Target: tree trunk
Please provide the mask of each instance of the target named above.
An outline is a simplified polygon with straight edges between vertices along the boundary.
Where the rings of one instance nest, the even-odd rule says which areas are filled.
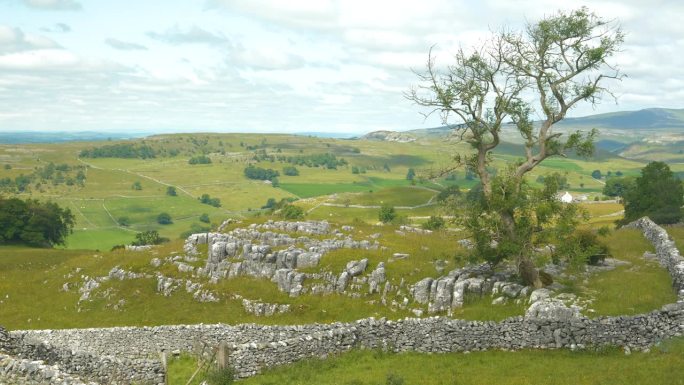
[[[539,275],[539,272],[534,264],[528,257],[524,256],[520,256],[518,264],[518,272],[521,277],[526,285],[530,285],[536,288],[541,288],[543,285]]]
[[[539,276],[539,272],[534,264],[527,255],[522,254],[517,257],[517,263],[518,273],[526,285],[530,285],[540,289],[543,285]],[[516,241],[515,224],[513,213],[505,211],[500,213],[506,235],[511,241]]]

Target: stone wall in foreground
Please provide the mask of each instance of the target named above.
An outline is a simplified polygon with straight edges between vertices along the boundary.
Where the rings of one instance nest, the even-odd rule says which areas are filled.
[[[6,333],[0,328],[0,383],[8,380],[10,384],[20,383],[33,384],[69,384],[78,385],[86,383],[118,385],[123,384],[145,384],[156,385],[165,383],[165,373],[162,364],[159,360],[151,360],[139,357],[134,359],[123,359],[109,355],[98,355],[49,344],[45,342],[24,338],[20,335]]]
[[[146,365],[162,351],[192,351],[202,342],[214,347],[224,343],[228,345],[230,363],[239,377],[250,377],[265,368],[294,362],[311,357],[323,357],[357,348],[379,348],[399,352],[409,351],[439,353],[498,349],[513,350],[527,348],[555,349],[562,348],[578,349],[600,346],[619,346],[631,349],[645,349],[665,339],[684,334],[684,260],[664,230],[646,218],[629,225],[643,231],[645,235],[655,246],[658,260],[669,272],[680,301],[649,313],[632,316],[600,317],[591,319],[584,317],[546,317],[531,313],[524,317],[515,317],[499,322],[466,321],[442,317],[393,321],[369,318],[350,323],[316,324],[289,326],[236,325],[201,325],[29,331],[17,331],[10,333],[12,338],[33,346],[42,342],[91,357],[115,357],[125,366]],[[40,356],[50,357],[50,353],[43,353],[37,350],[27,352],[27,357]],[[68,358],[51,359],[55,362],[64,362],[67,368],[73,367]],[[120,367],[112,363],[110,367],[117,371]]]

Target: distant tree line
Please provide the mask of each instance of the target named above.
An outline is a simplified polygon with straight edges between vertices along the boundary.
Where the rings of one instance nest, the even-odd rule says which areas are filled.
[[[279,156],[276,158],[280,161],[289,163],[300,166],[315,167],[324,167],[328,169],[337,169],[338,166],[343,166],[348,164],[346,160],[342,158],[337,158],[334,154],[328,153],[321,154],[304,155],[292,156]]]
[[[250,165],[244,169],[244,174],[246,178],[257,180],[272,180],[280,175],[278,171],[271,169],[267,169]]]
[[[51,247],[55,245],[64,244],[66,238],[72,231],[74,224],[74,217],[69,209],[64,209],[52,202],[42,202],[35,200],[23,200],[16,198],[0,198],[0,244],[7,244],[16,243],[42,247]]]
[[[35,184],[39,189],[42,184],[50,183],[55,186],[62,184],[69,186],[77,185],[81,187],[85,185],[86,176],[84,170],[85,166],[71,166],[67,164],[55,164],[51,162],[44,166],[36,168],[35,171],[27,175],[22,174],[13,178],[8,177],[0,178],[0,191],[7,192],[25,192],[30,190],[30,185]],[[75,176],[73,171],[76,171]]]
[[[79,155],[85,158],[139,158],[143,159],[154,158],[156,157],[156,153],[154,149],[147,145],[138,145],[125,143],[121,144],[106,145],[89,149],[82,150]]]

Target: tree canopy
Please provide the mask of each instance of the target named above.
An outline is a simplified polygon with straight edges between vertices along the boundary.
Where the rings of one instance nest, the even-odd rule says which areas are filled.
[[[66,238],[72,231],[74,224],[74,217],[69,209],[64,209],[51,202],[42,202],[30,199],[25,201],[17,198],[4,199],[0,197],[0,243],[4,244],[11,243],[22,243],[33,246],[48,247],[64,244]]]
[[[641,174],[628,189],[624,195],[625,205],[625,215],[624,222],[627,223],[647,215],[656,223],[665,224],[678,223],[682,218],[682,207],[684,203],[684,189],[681,181],[675,176],[666,163],[660,162],[652,162],[642,169]]]
[[[559,12],[534,23],[528,23],[522,31],[497,31],[480,46],[470,50],[459,49],[451,66],[439,67],[431,49],[425,72],[417,73],[421,83],[406,94],[407,98],[427,109],[426,115],[439,114],[444,124],[453,127],[457,136],[472,146],[473,153],[456,155],[456,167],[463,166],[479,175],[482,199],[478,205],[481,211],[479,217],[492,219],[487,232],[475,227],[471,229],[480,250],[496,259],[514,257],[528,269],[528,283],[540,284],[536,270],[531,272],[529,256],[534,248],[532,233],[542,224],[553,226],[556,221],[546,220],[551,214],[563,215],[560,205],[555,212],[544,213],[545,220],[530,227],[529,219],[521,211],[537,211],[526,198],[530,193],[523,177],[547,158],[572,153],[588,157],[594,150],[595,130],[587,132],[576,131],[567,135],[554,131],[554,125],[564,119],[568,112],[580,102],[595,104],[608,91],[605,82],[622,78],[618,68],[608,61],[618,52],[624,36],[617,24],[603,20],[584,7],[570,12]],[[500,143],[503,126],[511,121],[525,144],[520,160],[512,164],[506,172],[497,173],[490,167],[491,153]],[[541,116],[541,122],[535,122],[532,116]],[[523,210],[513,202],[525,203]],[[547,199],[541,199],[538,204],[546,204]],[[547,194],[552,189],[547,185]]]

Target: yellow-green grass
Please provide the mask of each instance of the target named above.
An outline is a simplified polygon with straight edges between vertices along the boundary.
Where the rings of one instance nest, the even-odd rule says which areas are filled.
[[[167,357],[167,362],[166,383],[170,385],[172,384],[185,385],[200,385],[205,377],[206,370],[201,370],[198,372],[199,365],[197,360],[188,354],[183,354],[178,357]],[[188,383],[193,376],[194,374],[195,376],[192,381]]]
[[[680,252],[680,254],[684,253],[684,227],[680,226],[665,226],[666,230],[673,240],[674,240],[677,247]]]
[[[248,134],[198,134],[163,135],[123,142],[150,145],[158,151],[179,150],[180,154],[174,157],[159,156],[153,159],[78,159],[80,150],[117,142],[70,143],[0,146],[0,161],[12,165],[10,171],[0,167],[0,177],[13,177],[22,173],[29,173],[51,161],[76,166],[91,165],[86,170],[86,187],[45,184],[19,196],[55,200],[75,210],[74,205],[83,211],[77,214],[77,230],[102,232],[117,226],[102,207],[117,199],[128,199],[111,215],[134,217],[133,230],[155,229],[156,225],[152,215],[143,216],[135,212],[135,206],[155,198],[170,204],[165,195],[168,185],[177,186],[178,198],[193,199],[205,194],[221,199],[223,205],[220,210],[187,204],[197,217],[205,211],[218,220],[218,213],[240,217],[263,206],[269,198],[305,197],[353,191],[380,193],[383,189],[410,185],[405,178],[408,167],[414,168],[419,176],[451,166],[453,154],[473,151],[465,144],[433,139],[421,139],[412,143],[400,143],[358,140],[354,141],[282,135]],[[330,153],[345,159],[350,163],[335,170],[299,166],[300,176],[280,176],[281,188],[273,188],[261,182],[246,180],[242,171],[254,155],[246,146],[263,146],[269,154],[291,156]],[[602,183],[590,177],[592,170],[636,172],[643,163],[616,158],[589,161],[555,158],[544,162],[530,175],[531,179],[556,171],[566,172],[572,190],[600,191]],[[319,208],[311,213],[311,218],[342,219],[346,220],[358,217],[366,221],[375,221],[375,213],[326,210]],[[505,163],[519,158],[515,148],[501,147],[493,166],[501,168]],[[175,238],[188,229],[191,222],[160,228],[165,235]],[[188,158],[201,152],[207,152],[214,163],[208,165],[189,165]],[[265,161],[256,164],[281,171],[288,163]],[[471,187],[477,181],[466,181],[460,169],[456,182],[463,188]],[[415,194],[402,194],[402,200],[421,201],[425,198],[416,189]],[[406,216],[431,215],[435,210],[429,208],[420,213],[407,211]],[[351,174],[353,165],[367,168],[367,174]],[[366,203],[375,202],[379,196],[369,194],[360,198]],[[185,217],[187,210],[180,208],[169,213],[176,217]],[[142,190],[131,189],[133,182],[141,182]],[[74,241],[75,248],[93,244]],[[601,224],[608,223],[608,219],[593,219]],[[81,204],[80,200],[101,200]],[[131,205],[131,213],[127,212],[125,205]],[[441,181],[442,185],[454,182]],[[439,187],[428,183],[427,187]]]
[[[102,228],[83,230],[74,230],[73,234],[67,237],[66,243],[63,247],[70,249],[81,250],[89,249],[90,250],[110,250],[113,246],[129,244],[134,241],[136,232],[131,230],[127,230],[116,227],[114,228]]]
[[[411,353],[391,353],[374,350],[356,350],[324,359],[310,359],[293,364],[268,370],[261,374],[239,382],[246,385],[303,385],[307,384],[334,385],[373,385],[388,384],[453,385],[457,384],[480,385],[496,384],[513,385],[549,384],[558,385],[623,385],[627,384],[652,385],[684,385],[684,338],[677,338],[662,343],[647,353],[636,352],[626,356],[621,349],[611,348],[597,351],[539,350],[526,350],[515,352],[493,351],[464,353],[431,354]],[[171,362],[170,369],[176,373],[194,367],[191,357]],[[189,376],[174,375],[169,381],[169,385],[184,385]]]
[[[379,222],[379,208],[373,208],[339,207],[334,206],[316,205],[312,206],[309,204],[303,207],[308,207],[306,215],[306,219],[315,220],[327,220],[332,222],[348,224],[361,223],[374,224]],[[438,215],[440,206],[434,205],[410,209],[408,208],[394,208],[399,218],[405,218],[406,222],[411,222],[410,217],[424,217],[432,215]]]
[[[596,299],[588,306],[596,311],[586,315],[607,315],[638,314],[657,309],[666,304],[676,302],[676,293],[672,290],[671,279],[667,271],[658,265],[657,261],[644,259],[642,254],[646,251],[653,251],[653,247],[637,229],[622,229],[614,232],[604,239],[610,247],[612,255],[616,258],[631,263],[616,268],[610,271],[593,274],[586,284],[575,282],[579,286],[578,291],[584,297],[592,296]]]
[[[426,204],[437,194],[437,191],[421,187],[406,186],[408,187],[389,187],[376,192],[368,192],[352,194],[343,194],[334,199],[334,203],[360,205],[366,206],[386,204],[392,206],[407,206],[411,207]]]

